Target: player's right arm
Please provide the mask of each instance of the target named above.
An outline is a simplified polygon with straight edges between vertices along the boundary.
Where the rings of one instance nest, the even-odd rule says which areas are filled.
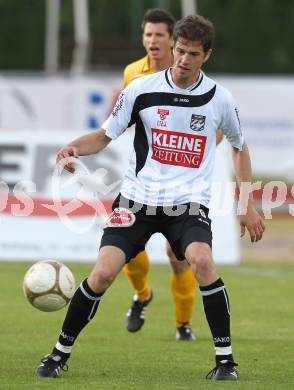
[[[104,129],[100,128],[99,130],[93,133],[87,134],[76,139],[69,144],[65,146],[58,151],[56,160],[56,164],[65,164],[63,168],[72,173],[74,173],[75,169],[74,162],[72,161],[72,157],[77,158],[81,156],[89,155],[97,153],[104,149],[110,142],[111,138],[106,135]],[[67,159],[71,161],[65,162],[67,161],[63,159]]]
[[[89,155],[97,153],[101,151],[113,140],[119,137],[125,130],[125,129],[131,125],[131,115],[136,95],[134,86],[129,86],[121,92],[121,93],[112,112],[108,118],[102,125],[100,129],[95,132],[87,134],[78,138],[59,150],[56,163],[59,165],[59,171],[61,171],[63,167],[72,174],[75,170],[74,158],[81,156]]]

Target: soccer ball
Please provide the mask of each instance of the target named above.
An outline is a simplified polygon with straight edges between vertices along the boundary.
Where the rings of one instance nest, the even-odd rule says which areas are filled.
[[[73,275],[69,268],[60,262],[53,260],[43,260],[32,265],[25,274],[23,284],[23,290],[26,298],[34,307],[42,311],[49,312],[58,310],[64,307],[69,302],[73,295],[75,290],[75,280]]]

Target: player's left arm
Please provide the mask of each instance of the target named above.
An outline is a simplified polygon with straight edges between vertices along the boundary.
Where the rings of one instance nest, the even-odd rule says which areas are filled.
[[[232,153],[235,170],[236,178],[240,193],[239,197],[240,209],[245,210],[240,217],[241,237],[243,237],[247,229],[251,239],[251,242],[255,242],[259,241],[262,237],[265,230],[265,227],[263,219],[257,211],[254,205],[252,192],[248,191],[246,187],[246,182],[249,186],[252,181],[252,173],[250,157],[248,146],[244,143],[241,150],[235,147],[232,147]]]
[[[248,191],[248,186],[251,185],[252,179],[252,174],[250,156],[248,147],[244,140],[239,113],[236,103],[232,95],[225,88],[220,91],[222,94],[222,116],[219,127],[230,143],[233,151],[233,159],[238,187],[240,191],[239,200],[239,205],[242,205],[237,209],[241,210],[240,221],[241,233],[241,237],[243,237],[247,228],[252,242],[259,241],[262,237],[265,227],[263,219],[256,210],[253,201],[253,197],[251,191]]]

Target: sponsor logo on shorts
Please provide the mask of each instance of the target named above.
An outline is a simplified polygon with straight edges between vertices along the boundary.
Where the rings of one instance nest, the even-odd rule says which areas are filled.
[[[200,222],[202,222],[209,226],[209,222],[205,220],[202,219],[204,218],[199,217],[198,220]]]
[[[106,223],[106,227],[128,227],[133,225],[135,221],[136,218],[134,214],[129,210],[125,208],[119,207],[121,208],[115,208],[113,212],[110,215]]]
[[[203,209],[199,209],[199,212],[202,217],[205,218],[207,217]]]
[[[200,115],[198,115],[192,114],[191,118],[190,125],[191,130],[199,132],[199,131],[203,131],[204,129],[206,116]]]
[[[203,159],[207,137],[198,135],[177,132],[157,129],[152,129],[152,159],[164,164],[180,166],[191,168],[199,168]]]

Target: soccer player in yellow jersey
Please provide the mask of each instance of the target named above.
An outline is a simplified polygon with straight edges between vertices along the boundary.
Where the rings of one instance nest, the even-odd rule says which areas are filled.
[[[143,45],[146,51],[146,56],[126,66],[124,73],[124,87],[125,87],[136,78],[151,74],[168,68],[173,65],[173,56],[172,52],[173,40],[172,35],[173,33],[174,19],[172,15],[163,10],[157,9],[150,9],[144,16],[142,25],[143,33]]]
[[[150,9],[144,16],[142,25],[143,33],[143,45],[147,53],[145,57],[128,65],[124,71],[124,88],[136,78],[148,75],[165,69],[173,65],[173,58],[172,51],[173,41],[172,36],[174,23],[175,21],[172,15],[165,11],[160,9]],[[196,280],[190,267],[187,261],[178,261],[170,248],[169,244],[167,244],[167,254],[169,258],[173,273],[172,274],[171,286],[175,305],[176,323],[176,340],[181,341],[191,341],[195,339],[191,326],[192,312],[195,298],[196,284]],[[148,283],[148,274],[150,265],[147,253],[145,251],[140,253],[133,259],[125,265],[124,270],[136,292],[132,305],[128,311],[127,316],[127,329],[131,332],[139,331],[144,323],[144,316],[146,307],[150,302],[152,298],[152,292]]]

